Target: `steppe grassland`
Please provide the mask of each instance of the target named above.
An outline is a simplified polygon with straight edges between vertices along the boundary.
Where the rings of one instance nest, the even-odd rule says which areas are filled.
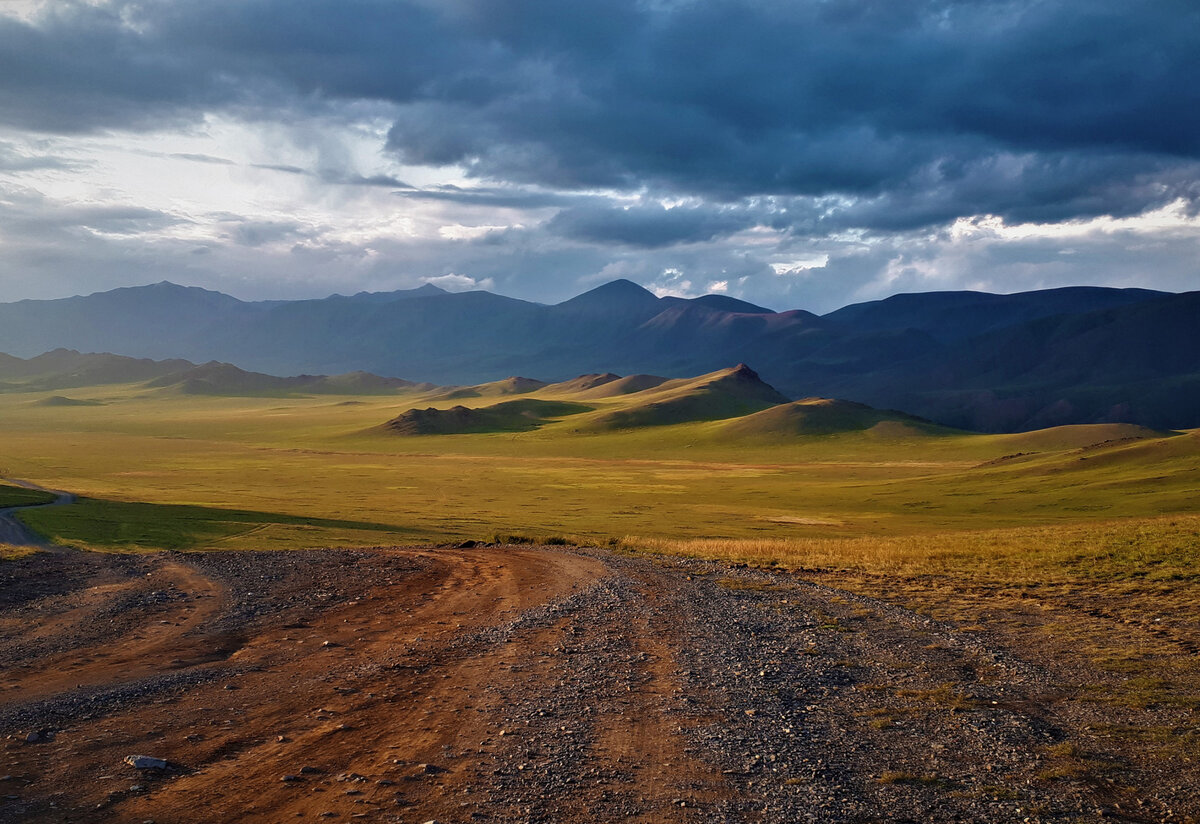
[[[6,476],[26,478],[94,500],[79,507],[31,511],[24,516],[32,525],[72,543],[111,548],[286,547],[436,541],[518,534],[596,542],[617,539],[667,549],[769,556],[807,566],[813,539],[843,541],[820,550],[826,562],[862,566],[867,559],[923,557],[924,538],[896,544],[904,536],[942,535],[928,557],[946,557],[946,541],[973,555],[978,530],[1079,524],[1200,511],[1200,439],[1193,435],[1084,447],[1122,432],[1110,428],[1053,430],[1025,435],[880,437],[862,432],[806,437],[724,438],[722,421],[599,433],[579,432],[581,416],[571,416],[530,432],[401,437],[384,432],[379,425],[409,407],[493,404],[497,397],[434,401],[422,396],[239,398],[192,396],[108,386],[69,391],[73,398],[103,402],[98,406],[35,407],[45,393],[0,395],[6,434],[0,466]],[[585,400],[600,413],[629,401],[615,398]],[[123,533],[103,524],[106,511],[127,527]],[[768,542],[751,544],[673,543],[703,540]],[[852,549],[856,539],[869,539],[860,552]]]

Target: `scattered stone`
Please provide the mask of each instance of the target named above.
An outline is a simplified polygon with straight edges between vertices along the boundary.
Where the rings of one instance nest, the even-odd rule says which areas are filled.
[[[144,755],[129,755],[124,758],[124,763],[138,770],[150,770],[163,771],[169,768],[169,762],[163,759]]]

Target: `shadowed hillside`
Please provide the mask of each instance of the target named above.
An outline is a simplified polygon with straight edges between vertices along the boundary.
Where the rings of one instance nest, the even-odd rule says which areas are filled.
[[[386,430],[398,435],[440,435],[524,431],[535,429],[552,420],[591,411],[592,407],[580,404],[529,399],[521,399],[476,409],[458,406],[443,410],[431,407],[426,409],[410,409],[383,425]]]
[[[75,350],[57,349],[26,360],[7,356],[0,357],[0,391],[31,391],[73,388],[97,385],[130,383],[149,380],[195,367],[192,363],[179,359],[160,361],[138,359],[105,353],[81,353]]]

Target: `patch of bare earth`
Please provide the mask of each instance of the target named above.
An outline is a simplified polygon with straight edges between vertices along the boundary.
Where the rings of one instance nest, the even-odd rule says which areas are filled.
[[[1126,755],[1124,784],[1111,765],[1097,772],[1097,729],[1112,729],[1145,709],[1095,699],[1084,713],[1065,712],[1063,675],[1042,652],[1024,653],[1016,638],[960,628],[962,620],[922,615],[894,604],[785,575],[690,561],[655,563],[592,551],[521,547],[415,548],[143,556],[41,555],[0,565],[0,802],[0,821],[144,822],[350,820],[410,822],[733,821],[966,821],[1195,820],[1194,763],[1157,771],[1142,756]],[[164,770],[138,770],[122,761],[131,754],[166,759]],[[1172,723],[1185,724],[1187,707],[1173,707]]]

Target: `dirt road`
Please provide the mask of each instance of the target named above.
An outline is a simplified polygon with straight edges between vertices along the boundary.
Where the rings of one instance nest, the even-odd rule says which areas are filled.
[[[55,499],[52,503],[16,507],[0,508],[0,544],[8,544],[16,546],[31,546],[49,550],[54,550],[54,546],[31,530],[15,516],[20,510],[46,506],[60,506],[73,503],[77,497],[71,493],[45,489],[35,484],[23,480],[3,479],[8,483],[28,489],[43,491],[55,495]]]
[[[46,554],[0,565],[0,822],[274,822],[304,820],[411,822],[760,821],[764,822],[1196,820],[1196,768],[1125,762],[1123,783],[1065,767],[1080,760],[1072,742],[1102,719],[1055,709],[1062,672],[889,604],[822,587],[797,577],[697,562],[650,562],[593,551],[522,547],[136,555]],[[133,754],[165,759],[165,770],[138,770],[122,761]]]

